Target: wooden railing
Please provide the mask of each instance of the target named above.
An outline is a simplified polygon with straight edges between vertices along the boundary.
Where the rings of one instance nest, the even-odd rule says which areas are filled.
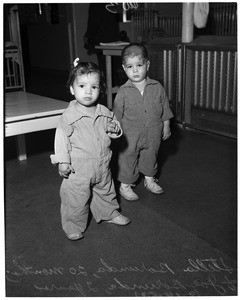
[[[214,44],[194,43],[188,45],[182,44],[163,44],[159,45],[151,44],[147,45],[151,62],[149,76],[160,81],[163,85],[170,101],[170,105],[175,115],[175,120],[180,123],[195,128],[217,133],[236,138],[237,130],[237,47],[235,44],[225,45],[217,44],[214,39]]]
[[[24,89],[24,79],[23,81],[24,76],[21,61],[19,50],[16,46],[11,48],[5,48],[4,63],[4,86],[5,90],[22,89]]]
[[[225,2],[227,3],[211,3],[210,5],[209,18],[209,22],[210,32],[211,34],[224,36],[237,35],[237,3],[231,3]]]
[[[10,9],[8,17],[9,29],[9,41],[5,41],[4,50],[4,87],[6,91],[17,89],[21,89],[25,90],[25,83],[23,63],[22,54],[21,40],[20,31],[19,19],[18,10],[16,4]]]
[[[172,37],[181,36],[182,21],[181,16],[176,17],[172,16],[168,16],[162,17],[159,16],[158,11],[154,10],[146,9],[138,9],[133,12],[132,19],[132,40],[142,42],[144,37],[149,33],[150,37],[154,35],[163,37],[168,36]]]
[[[157,10],[143,8],[132,11],[132,40],[135,41],[143,42],[143,37],[149,34],[148,38],[150,39],[154,37],[161,37],[165,36],[174,37],[181,36],[182,30],[182,16],[161,16]],[[231,36],[237,35],[237,3],[233,3],[210,3],[209,14],[207,24],[205,30],[205,34],[227,36],[233,35]],[[144,40],[145,43],[145,37]]]

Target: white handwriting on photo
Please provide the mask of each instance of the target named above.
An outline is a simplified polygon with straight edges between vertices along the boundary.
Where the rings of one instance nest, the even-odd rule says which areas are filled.
[[[11,269],[6,271],[6,281],[17,284],[23,284],[25,278],[29,276],[33,277],[33,288],[40,292],[52,292],[67,293],[76,292],[82,296],[98,296],[99,293],[113,296],[121,294],[129,296],[196,296],[205,295],[205,291],[212,291],[213,294],[222,296],[229,295],[235,295],[237,289],[236,274],[237,270],[227,265],[222,258],[217,259],[213,258],[203,259],[188,259],[184,263],[182,267],[174,268],[171,263],[161,262],[155,266],[151,266],[143,262],[139,265],[114,266],[110,264],[102,258],[99,259],[98,265],[93,271],[87,270],[84,265],[71,266],[67,268],[55,265],[50,268],[37,268],[26,263],[22,257],[18,257],[12,260],[13,265]],[[39,277],[41,277],[41,284],[37,282]],[[46,284],[43,284],[43,279],[47,279]],[[66,284],[62,283],[66,277]],[[130,278],[131,273],[136,275]],[[58,278],[61,278],[61,285],[59,282]],[[137,276],[140,274],[145,276]],[[144,283],[142,278],[145,278]]]
[[[136,3],[110,3],[106,5],[106,9],[110,12],[113,13],[117,13],[117,9],[118,5],[122,5],[123,10],[127,11],[132,9],[136,9],[138,8],[138,4]]]

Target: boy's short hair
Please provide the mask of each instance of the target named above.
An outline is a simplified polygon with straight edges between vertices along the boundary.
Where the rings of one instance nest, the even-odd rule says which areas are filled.
[[[121,56],[122,54],[122,62],[124,65],[126,58],[134,57],[140,55],[144,60],[148,60],[149,59],[148,55],[148,51],[146,47],[142,44],[138,43],[132,43],[128,45],[122,50]]]

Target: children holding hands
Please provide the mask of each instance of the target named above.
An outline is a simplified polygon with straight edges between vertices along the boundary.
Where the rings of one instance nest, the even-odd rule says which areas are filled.
[[[121,86],[114,101],[113,112],[97,102],[105,94],[105,83],[103,73],[96,64],[89,62],[79,62],[79,58],[74,61],[67,85],[75,99],[69,105],[61,117],[56,130],[55,141],[55,154],[51,155],[51,163],[58,166],[59,174],[63,179],[60,189],[61,205],[61,217],[63,229],[70,240],[76,240],[81,239],[86,228],[90,209],[96,222],[104,221],[119,225],[127,225],[131,220],[120,213],[110,167],[112,152],[110,148],[111,139],[120,138],[120,150],[118,158],[118,173],[117,178],[120,183],[119,193],[127,200],[132,201],[139,200],[138,196],[132,189],[141,172],[144,176],[144,186],[153,193],[161,195],[164,191],[155,177],[157,170],[157,160],[161,141],[169,138],[171,134],[170,123],[173,114],[169,106],[169,101],[162,85],[156,80],[149,78],[147,74],[150,66],[147,49],[144,45],[137,43],[131,43],[122,50],[122,66],[128,78],[127,82]]]

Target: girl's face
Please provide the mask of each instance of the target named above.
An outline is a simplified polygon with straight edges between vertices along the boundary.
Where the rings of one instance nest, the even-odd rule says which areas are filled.
[[[70,90],[71,94],[75,96],[75,98],[79,104],[88,107],[90,107],[94,105],[98,98],[100,93],[100,79],[98,74],[96,73],[88,73],[90,74],[86,74],[78,76],[75,79],[72,86],[71,85]]]
[[[137,83],[142,81],[146,78],[147,72],[149,69],[150,63],[148,60],[144,60],[140,55],[137,56],[125,58],[125,63],[126,64],[122,65],[125,72],[129,79],[133,82],[137,82]]]

